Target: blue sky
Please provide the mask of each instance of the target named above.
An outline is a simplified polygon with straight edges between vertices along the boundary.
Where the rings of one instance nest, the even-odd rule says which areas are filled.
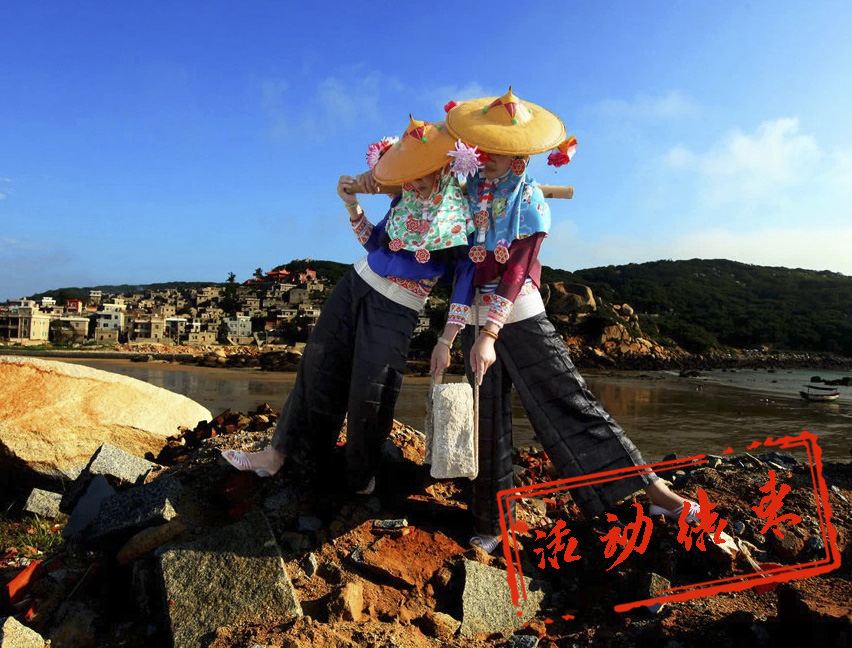
[[[845,0],[666,2],[656,0],[512,3],[496,0],[461,14],[455,1],[411,4],[401,2],[135,1],[6,0],[0,10],[0,301],[58,287],[182,280],[223,281],[232,270],[240,280],[298,257],[353,262],[362,255],[334,189],[339,175],[363,171],[366,146],[385,135],[401,135],[410,114],[433,122],[441,119],[446,101],[503,94],[511,83],[517,96],[555,111],[580,142],[574,162],[556,172],[539,155],[530,168],[541,182],[574,185],[575,199],[552,202],[553,228],[541,252],[543,263],[568,270],[662,259],[726,258],[753,264],[831,270],[852,276],[852,51],[852,4]],[[372,220],[381,218],[388,202],[383,196],[361,201]]]

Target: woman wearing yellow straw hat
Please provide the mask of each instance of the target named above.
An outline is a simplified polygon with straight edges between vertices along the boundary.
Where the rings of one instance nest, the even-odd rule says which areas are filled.
[[[473,266],[468,256],[468,235],[474,230],[467,204],[454,173],[449,168],[454,141],[442,125],[412,119],[399,140],[387,138],[368,147],[367,159],[374,179],[366,179],[373,191],[376,183],[403,186],[402,195],[395,198],[386,217],[374,225],[367,218],[356,199],[353,177],[341,176],[336,190],[346,206],[353,233],[369,254],[356,263],[333,290],[306,345],[296,379],[268,448],[251,454],[231,450],[221,453],[238,470],[252,470],[263,477],[276,474],[288,456],[309,460],[324,468],[345,417],[347,415],[346,470],[350,487],[363,494],[374,491],[382,442],[389,434],[410,343],[419,313],[436,281],[445,276],[454,281],[447,323],[432,356],[433,371],[440,372],[449,365],[449,349],[456,335],[464,326],[473,295]]]
[[[479,288],[480,335],[474,340],[473,326],[467,326],[463,337],[470,378],[473,371],[481,383],[479,413],[479,474],[474,483],[472,505],[476,534],[470,542],[492,553],[499,542],[500,526],[497,492],[513,488],[510,389],[515,385],[534,431],[562,478],[645,464],[637,448],[589,390],[570,359],[567,348],[546,315],[539,290],[541,267],[537,254],[550,225],[550,212],[540,189],[526,171],[528,156],[555,149],[547,161],[557,167],[568,162],[577,144],[573,137],[568,139],[562,121],[550,111],[517,98],[511,90],[501,97],[487,97],[449,105],[446,124],[451,135],[473,149],[457,155],[477,158],[481,170],[467,183],[468,197],[476,228],[469,253],[476,266],[474,285]],[[573,498],[587,517],[593,517],[623,498],[644,487],[652,503],[651,512],[679,518],[685,501],[672,492],[652,473],[570,490]],[[696,519],[697,506],[691,502],[685,513],[690,521]]]

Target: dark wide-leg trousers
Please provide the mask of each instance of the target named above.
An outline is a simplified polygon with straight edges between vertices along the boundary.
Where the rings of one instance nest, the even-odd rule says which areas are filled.
[[[542,314],[504,326],[495,345],[497,360],[487,371],[480,389],[479,422],[479,473],[473,484],[472,510],[476,531],[483,534],[500,535],[499,509],[496,496],[499,491],[513,489],[511,391],[514,384],[535,433],[562,479],[645,464],[639,451],[591,392],[570,359],[566,346],[546,315]],[[595,485],[572,488],[569,493],[587,518],[598,516],[612,505],[659,478],[650,473]],[[463,345],[469,380],[473,380],[469,364],[469,353],[474,341],[474,326],[466,326]]]
[[[347,474],[350,488],[361,489],[377,474],[382,444],[391,431],[395,406],[401,385],[410,343],[418,315],[416,311],[392,301],[372,288],[352,268],[332,291],[309,338],[302,357],[294,386],[282,410],[272,441],[274,447],[289,457],[306,457],[320,466],[330,455],[348,411],[346,454]]]

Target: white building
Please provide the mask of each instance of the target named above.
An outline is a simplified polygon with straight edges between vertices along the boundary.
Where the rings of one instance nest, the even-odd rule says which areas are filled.
[[[111,305],[105,305],[105,310],[95,313],[96,321],[96,332],[108,330],[114,330],[119,332],[123,332],[125,328],[125,314],[123,310],[117,309],[106,309],[106,306],[113,306]]]
[[[11,342],[28,343],[35,341],[47,341],[49,337],[50,316],[40,312],[36,302],[32,300],[23,299],[10,301],[7,310],[0,312],[0,339],[5,339]]]
[[[250,317],[245,315],[237,315],[223,318],[224,323],[227,325],[229,337],[251,337],[252,333]]]

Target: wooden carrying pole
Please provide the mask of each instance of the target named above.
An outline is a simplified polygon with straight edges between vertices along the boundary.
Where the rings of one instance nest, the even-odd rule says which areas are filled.
[[[574,192],[573,186],[557,185],[546,185],[540,184],[539,187],[542,191],[545,198],[564,199],[569,199],[573,198]],[[355,181],[353,184],[354,193],[369,193],[366,189],[364,181],[365,172],[355,177]],[[402,190],[401,186],[397,185],[382,185],[379,189],[379,193],[391,195],[397,195],[401,194]],[[466,184],[461,185],[466,194]]]

